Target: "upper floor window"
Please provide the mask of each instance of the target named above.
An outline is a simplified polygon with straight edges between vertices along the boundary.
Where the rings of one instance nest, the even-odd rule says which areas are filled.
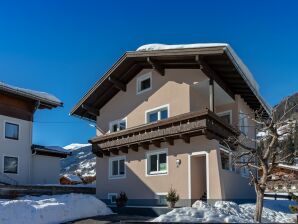
[[[146,123],[150,123],[155,122],[161,120],[167,119],[169,116],[169,106],[167,105],[165,106],[161,106],[163,107],[156,108],[152,110],[146,111]]]
[[[218,113],[216,114],[229,124],[232,124],[232,111],[225,111],[223,112]]]
[[[18,172],[18,158],[16,157],[4,156],[4,173],[6,173],[17,174]]]
[[[137,78],[137,94],[138,94],[151,90],[152,86],[152,74],[150,73],[146,74],[145,74]]]
[[[127,125],[127,123],[126,118],[124,119],[118,120],[110,122],[109,127],[110,132],[113,133],[111,132],[116,132],[121,130],[125,130]]]
[[[167,150],[160,150],[162,151],[151,152],[147,154],[147,175],[148,175],[167,174],[168,168],[167,153],[168,155]]]
[[[113,179],[114,178],[124,178],[125,176],[126,171],[125,168],[125,157],[121,156],[120,157],[116,157],[110,158],[109,163],[109,177]]]
[[[19,138],[19,125],[17,124],[15,124],[7,122],[5,124],[5,138],[8,139],[18,140]]]
[[[241,111],[240,110],[239,119],[239,128],[242,134],[247,135],[248,135],[248,119],[246,115],[247,114],[245,114]]]

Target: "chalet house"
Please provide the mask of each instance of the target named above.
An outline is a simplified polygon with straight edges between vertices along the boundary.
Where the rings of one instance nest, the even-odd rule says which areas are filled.
[[[97,196],[107,203],[114,204],[116,196],[121,192],[127,192],[129,206],[152,206],[165,204],[165,196],[171,187],[175,188],[181,198],[177,205],[190,205],[198,199],[219,200],[247,200],[255,197],[254,190],[248,183],[248,173],[246,169],[233,167],[231,160],[231,150],[238,150],[227,146],[226,139],[230,136],[246,135],[252,138],[256,135],[255,124],[246,115],[252,115],[254,110],[263,109],[265,116],[269,114],[270,109],[259,94],[259,87],[248,69],[228,44],[161,45],[157,44],[141,46],[137,51],[126,52],[77,104],[71,112],[72,115],[96,122],[97,130],[97,136],[90,140],[93,152],[97,157]],[[247,142],[247,147],[255,148],[255,144]]]
[[[3,184],[25,185],[36,184],[54,184],[59,183],[60,165],[60,158],[65,157],[70,153],[58,147],[47,147],[35,145],[32,145],[32,135],[34,112],[39,109],[52,109],[63,105],[63,103],[55,97],[49,94],[16,87],[2,83],[0,83],[0,158],[0,183]]]

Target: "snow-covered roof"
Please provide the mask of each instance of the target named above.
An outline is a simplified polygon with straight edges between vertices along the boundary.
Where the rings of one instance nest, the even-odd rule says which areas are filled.
[[[83,144],[77,143],[73,143],[69,145],[62,147],[66,150],[76,150],[81,148],[90,146],[92,144]]]
[[[71,152],[70,151],[58,146],[46,146],[36,145],[32,145],[32,148],[31,146],[32,151],[46,152],[47,153],[53,154],[57,155],[55,154],[60,154],[61,156],[66,157],[67,155],[71,155]]]
[[[225,47],[225,50],[227,54],[230,58],[238,70],[240,74],[250,87],[262,103],[268,113],[270,112],[272,108],[271,107],[263,98],[259,93],[259,85],[252,74],[247,67],[229,44],[225,43],[203,43],[187,44],[171,45],[155,43],[153,44],[147,44],[139,47],[136,51],[158,51],[176,49],[187,49],[204,48],[221,47]]]
[[[76,175],[70,174],[66,174],[62,176],[73,182],[81,183],[82,181],[80,177]]]
[[[0,91],[8,92],[9,93],[24,97],[30,99],[38,101],[43,104],[45,104],[52,107],[62,106],[63,104],[63,102],[59,99],[53,95],[45,92],[43,92],[27,89],[14,86],[1,82],[0,83]]]
[[[278,166],[281,168],[290,169],[291,170],[298,171],[298,166],[294,165],[279,164]]]

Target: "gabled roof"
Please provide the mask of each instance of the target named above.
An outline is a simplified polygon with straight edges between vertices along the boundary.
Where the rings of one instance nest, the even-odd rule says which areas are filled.
[[[230,94],[239,94],[247,103],[252,109],[256,110],[263,109],[268,116],[271,110],[259,93],[259,88],[257,83],[248,69],[229,45],[224,43],[216,44],[202,44],[180,45],[167,45],[155,44],[145,45],[141,47],[136,51],[126,52],[89,91],[75,106],[69,114],[91,120],[95,120],[99,114],[99,110],[114,96],[119,92],[119,89],[125,90],[127,83],[143,69],[149,68],[153,68],[159,71],[163,75],[164,69],[177,68],[191,68],[196,69],[201,68],[202,63],[214,72],[221,87],[225,87],[225,90],[230,90]]]
[[[11,95],[15,97],[25,99],[23,100],[28,100],[32,101],[39,102],[41,110],[43,108],[49,108],[49,109],[58,107],[59,106],[63,106],[63,102],[57,98],[53,95],[43,92],[36,91],[17,87],[1,82],[0,83],[0,92]]]
[[[31,146],[32,154],[34,154],[48,156],[56,157],[65,158],[69,155],[71,155],[71,152],[61,147],[55,146],[45,146],[37,145],[33,145]]]

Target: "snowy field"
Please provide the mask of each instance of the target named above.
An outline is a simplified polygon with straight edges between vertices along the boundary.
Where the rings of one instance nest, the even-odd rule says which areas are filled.
[[[215,205],[210,205],[206,203],[201,201],[197,201],[192,208],[187,207],[175,209],[167,214],[161,216],[153,220],[153,222],[197,222],[230,223],[253,223],[253,218],[255,206],[254,204],[248,204],[238,205],[232,202],[216,202]],[[262,222],[267,223],[293,223],[295,215],[291,214],[288,209],[290,202],[288,201],[280,201],[266,200],[265,203],[266,208],[264,208],[263,213],[263,218]]]
[[[0,200],[0,224],[23,224],[27,223],[36,224],[53,224],[66,222],[75,220],[83,218],[91,217],[101,215],[107,215],[112,214],[112,211],[102,202],[93,196],[80,194],[69,194],[65,195],[47,196],[35,197],[29,196],[21,198],[18,200]]]

